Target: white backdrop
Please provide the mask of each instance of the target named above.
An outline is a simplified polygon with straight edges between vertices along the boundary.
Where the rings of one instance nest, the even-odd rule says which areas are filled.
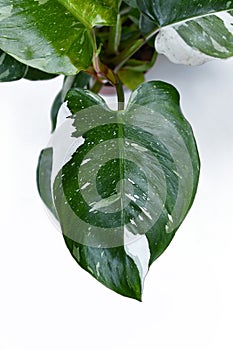
[[[24,81],[0,84],[0,108],[1,112],[0,141],[1,162],[0,181],[1,200],[0,205],[0,350],[61,350],[65,349],[104,350],[134,349],[183,350],[233,350],[232,330],[233,324],[233,283],[232,279],[233,253],[233,183],[233,60],[211,62],[199,67],[175,66],[160,56],[153,71],[147,79],[160,79],[174,84],[180,92],[183,111],[193,127],[198,143],[202,164],[200,183],[195,203],[169,248],[153,265],[146,280],[142,303],[120,296],[101,285],[77,265],[70,255],[60,235],[49,220],[37,193],[35,179],[37,160],[40,151],[48,142],[50,125],[48,111],[61,83],[60,78],[47,82],[32,82]]]

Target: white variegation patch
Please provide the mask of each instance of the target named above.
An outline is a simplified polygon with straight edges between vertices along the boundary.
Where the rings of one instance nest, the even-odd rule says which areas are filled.
[[[150,251],[148,241],[146,235],[136,235],[125,229],[125,239],[127,242],[131,241],[131,243],[127,244],[124,246],[126,254],[132,258],[138,269],[141,281],[143,288],[143,283],[146,276],[148,272],[149,267],[150,255]]]
[[[213,53],[208,55],[200,51],[198,48],[188,44],[180,35],[178,31],[181,26],[187,26],[187,29],[190,23],[203,17],[215,17],[223,21],[223,28],[232,34],[232,40],[233,38],[233,18],[231,14],[225,10],[221,12],[212,14],[211,15],[199,16],[195,18],[162,28],[161,29],[155,40],[155,48],[158,53],[163,54],[168,57],[171,62],[179,64],[183,64],[193,66],[200,65],[207,62],[218,58],[218,52],[219,53],[227,53],[229,57],[231,53],[224,45],[224,41],[226,38],[223,34],[223,41],[221,44],[203,30],[203,37],[199,38],[203,41],[205,37],[211,41],[212,45]],[[215,30],[214,28],[210,28],[210,32]],[[190,38],[191,43],[193,38]],[[194,32],[193,35],[197,35]],[[221,58],[220,54],[219,58]]]
[[[184,41],[173,27],[162,28],[155,41],[155,48],[158,53],[163,54],[168,57],[169,60],[174,63],[181,64],[192,65],[190,66],[200,65],[213,59],[213,58],[202,53],[196,49],[194,49],[188,45]]]
[[[72,119],[66,119],[62,126],[56,130],[56,131],[52,136],[47,147],[53,147],[53,162],[51,180],[51,186],[53,186],[54,181],[57,175],[62,168],[71,158],[79,146],[80,147],[84,142],[84,140],[82,137],[76,138],[72,137],[72,133],[77,129],[74,128]]]

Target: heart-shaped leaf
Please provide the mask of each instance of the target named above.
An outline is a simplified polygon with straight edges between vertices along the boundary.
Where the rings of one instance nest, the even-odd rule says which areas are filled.
[[[94,276],[97,280],[120,294],[140,300],[144,281],[150,265],[168,246],[191,206],[196,192],[199,173],[199,158],[191,127],[183,116],[179,106],[179,95],[171,85],[161,82],[151,82],[143,84],[134,91],[126,110],[117,112],[109,109],[101,98],[87,90],[75,89],[69,91],[66,98],[72,114],[61,127],[56,130],[50,144],[53,149],[53,164],[51,174],[51,184],[53,200],[67,246],[78,264]]]
[[[157,52],[164,54],[173,62],[178,63],[194,65],[200,64],[214,58],[227,58],[233,56],[233,10],[233,1],[226,1],[222,0],[218,1],[212,0],[177,1],[171,0],[166,1],[146,0],[137,0],[138,5],[142,12],[155,22],[155,26],[160,27],[160,31],[156,39],[155,44]]]
[[[0,48],[18,60],[25,64],[49,73],[70,75],[74,75],[80,70],[86,69],[90,65],[92,57],[92,44],[90,38],[89,30],[79,21],[63,6],[56,0],[41,1],[19,0],[13,2],[8,0],[0,0]]]

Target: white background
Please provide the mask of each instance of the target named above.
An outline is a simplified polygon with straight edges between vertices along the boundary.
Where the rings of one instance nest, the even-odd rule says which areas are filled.
[[[100,350],[138,349],[179,350],[233,350],[232,330],[233,326],[233,253],[233,183],[233,60],[211,62],[199,67],[174,66],[161,56],[158,61],[148,79],[161,79],[174,84],[180,92],[183,111],[193,127],[199,147],[202,165],[199,189],[194,206],[168,249],[151,268],[146,280],[142,303],[120,296],[101,285],[77,265],[70,255],[61,236],[49,221],[36,190],[36,168],[38,155],[49,139],[49,109],[52,101],[60,87],[61,79],[44,82],[32,82],[24,81],[0,84],[0,150],[1,154],[0,173],[0,280],[0,350],[63,350],[67,349]]]

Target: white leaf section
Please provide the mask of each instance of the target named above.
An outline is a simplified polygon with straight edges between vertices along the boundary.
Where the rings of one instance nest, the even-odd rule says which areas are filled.
[[[224,11],[221,12],[211,13],[211,15],[200,16],[194,19],[190,19],[186,21],[182,21],[174,25],[170,25],[161,29],[155,40],[155,48],[158,53],[163,54],[168,57],[171,62],[179,64],[192,65],[190,66],[200,65],[211,60],[219,58],[226,58],[232,56],[233,56],[232,44],[233,40],[233,18],[230,12]],[[190,34],[188,40],[182,38],[179,33],[179,29],[186,27]],[[202,23],[201,18],[207,18],[211,19],[208,26],[206,21]],[[198,34],[195,29],[191,29],[195,22],[197,22]],[[214,38],[217,31],[221,39],[218,38],[218,43]],[[206,41],[206,47],[208,54],[202,53],[203,49]],[[210,43],[212,43],[212,51],[210,51],[211,48]],[[201,43],[199,48],[198,40]],[[221,54],[221,53],[225,54],[225,57]],[[219,24],[219,18],[221,21]],[[222,33],[222,39],[221,36],[221,31]],[[202,49],[199,50],[200,46]]]
[[[213,60],[214,58],[206,55],[196,49],[191,47],[184,41],[173,27],[168,27],[166,28],[162,28],[159,33],[155,40],[155,48],[158,53],[163,54],[168,57],[171,62],[178,64],[183,64],[193,66],[200,65],[209,61]]]
[[[53,186],[54,181],[58,173],[61,169],[71,158],[74,153],[77,149],[79,147],[84,143],[83,137],[76,138],[72,137],[72,133],[76,130],[73,125],[73,119],[66,119],[62,126],[57,129],[52,136],[47,147],[53,147],[53,162],[51,180],[51,186]]]
[[[127,241],[131,241],[131,243],[127,244],[124,246],[126,254],[132,258],[137,267],[138,268],[141,281],[143,287],[144,280],[148,272],[149,266],[150,255],[150,251],[148,241],[146,235],[136,235],[125,229],[125,240]]]
[[[225,28],[231,33],[233,34],[233,25],[232,27],[233,22],[233,18],[231,14],[226,11],[227,12],[221,12],[216,14],[216,16],[220,18],[224,23]]]

